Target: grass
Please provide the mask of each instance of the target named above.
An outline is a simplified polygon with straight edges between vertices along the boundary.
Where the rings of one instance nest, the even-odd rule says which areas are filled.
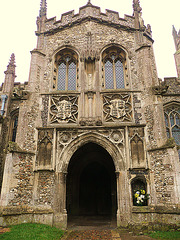
[[[158,239],[164,240],[168,239],[173,240],[178,240],[176,239],[180,240],[180,231],[167,231],[169,232],[161,231],[156,231],[151,233],[145,234],[153,238]]]
[[[0,240],[2,239],[3,240],[58,240],[62,237],[63,233],[63,231],[54,227],[51,227],[47,225],[42,224],[28,223],[23,223],[25,224],[21,224],[13,226],[10,227],[11,231],[9,232],[4,233],[1,235],[0,236]]]

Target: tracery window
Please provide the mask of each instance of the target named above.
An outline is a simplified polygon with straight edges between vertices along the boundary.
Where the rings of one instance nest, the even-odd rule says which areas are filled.
[[[180,146],[180,105],[175,104],[167,107],[165,107],[164,111],[166,127],[167,136],[168,138],[172,138],[173,137],[177,145]],[[178,149],[179,158],[180,160],[180,149]]]
[[[176,105],[171,105],[173,106],[166,107],[164,111],[166,127],[166,130],[168,138],[174,138],[177,145],[180,145],[180,106]]]
[[[57,82],[55,83],[54,84],[54,88],[56,85],[56,89],[59,90],[76,90],[77,80],[77,62],[78,64],[77,58],[77,54],[73,51],[67,50],[63,50],[65,51],[61,51],[56,57],[55,63],[55,67],[54,71],[56,74],[55,78],[53,79]]]
[[[16,112],[12,114],[11,117],[10,127],[9,136],[9,141],[15,142],[16,140],[17,131],[18,123],[18,112]]]
[[[104,84],[106,89],[118,89],[125,88],[125,73],[127,69],[125,62],[125,55],[124,51],[123,51],[118,48],[108,48],[103,54],[103,69],[104,73],[103,74],[104,80]]]

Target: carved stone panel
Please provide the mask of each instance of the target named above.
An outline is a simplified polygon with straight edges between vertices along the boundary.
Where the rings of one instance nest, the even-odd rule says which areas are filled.
[[[65,163],[60,161],[62,154],[66,151],[67,147],[73,143],[74,142],[78,141],[76,140],[81,141],[87,134],[89,139],[90,136],[97,136],[97,140],[97,144],[99,144],[98,139],[102,139],[102,143],[103,142],[105,138],[110,143],[108,144],[112,144],[117,147],[119,156],[118,160],[119,162],[123,162],[125,158],[125,142],[124,129],[118,129],[114,130],[110,129],[104,130],[91,130],[93,131],[85,130],[80,130],[70,129],[72,130],[58,131],[57,132],[57,155],[56,155],[58,160],[57,165],[57,169],[66,169]]]
[[[108,94],[103,96],[103,113],[105,122],[114,122],[118,121],[121,122],[132,121],[132,112],[131,95],[129,94]]]
[[[54,124],[61,123],[75,123],[77,122],[78,110],[78,97],[76,96],[69,96],[66,95],[62,96],[52,96],[51,98],[51,102],[49,112],[49,121],[51,124],[56,123]]]
[[[145,159],[144,142],[144,129],[142,128],[129,128],[129,132],[130,148],[132,168],[145,168]]]
[[[47,167],[51,165],[52,155],[53,137],[53,129],[47,129],[45,130],[39,130],[38,133],[38,142],[37,153],[36,166],[41,166],[46,168]]]

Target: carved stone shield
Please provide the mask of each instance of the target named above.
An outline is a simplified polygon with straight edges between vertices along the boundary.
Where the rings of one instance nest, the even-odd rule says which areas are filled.
[[[71,102],[64,100],[60,101],[57,105],[57,108],[58,112],[56,116],[56,118],[58,118],[64,120],[71,117],[71,110],[72,106]]]
[[[126,115],[125,106],[125,101],[124,101],[120,99],[113,99],[115,100],[111,100],[110,103],[111,103],[110,106],[110,115],[116,118],[120,118]]]

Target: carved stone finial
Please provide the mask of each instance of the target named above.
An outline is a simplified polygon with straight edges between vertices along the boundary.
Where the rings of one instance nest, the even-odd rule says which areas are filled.
[[[15,77],[15,66],[16,68],[15,61],[15,57],[14,53],[12,53],[10,59],[9,63],[7,67],[7,71],[6,69],[5,74],[13,74]]]
[[[91,0],[88,0],[87,5],[92,5]]]
[[[176,51],[180,49],[180,30],[177,34],[177,32],[173,24],[172,36],[173,34],[174,41],[175,43]]]
[[[139,13],[143,10],[142,9],[140,6],[140,1],[138,0],[133,0],[133,9],[135,13],[135,11]]]
[[[41,0],[40,6],[39,17],[46,16],[47,14],[47,5],[46,0]]]
[[[16,54],[12,53],[10,59],[10,64],[14,65],[15,63],[15,55]]]

